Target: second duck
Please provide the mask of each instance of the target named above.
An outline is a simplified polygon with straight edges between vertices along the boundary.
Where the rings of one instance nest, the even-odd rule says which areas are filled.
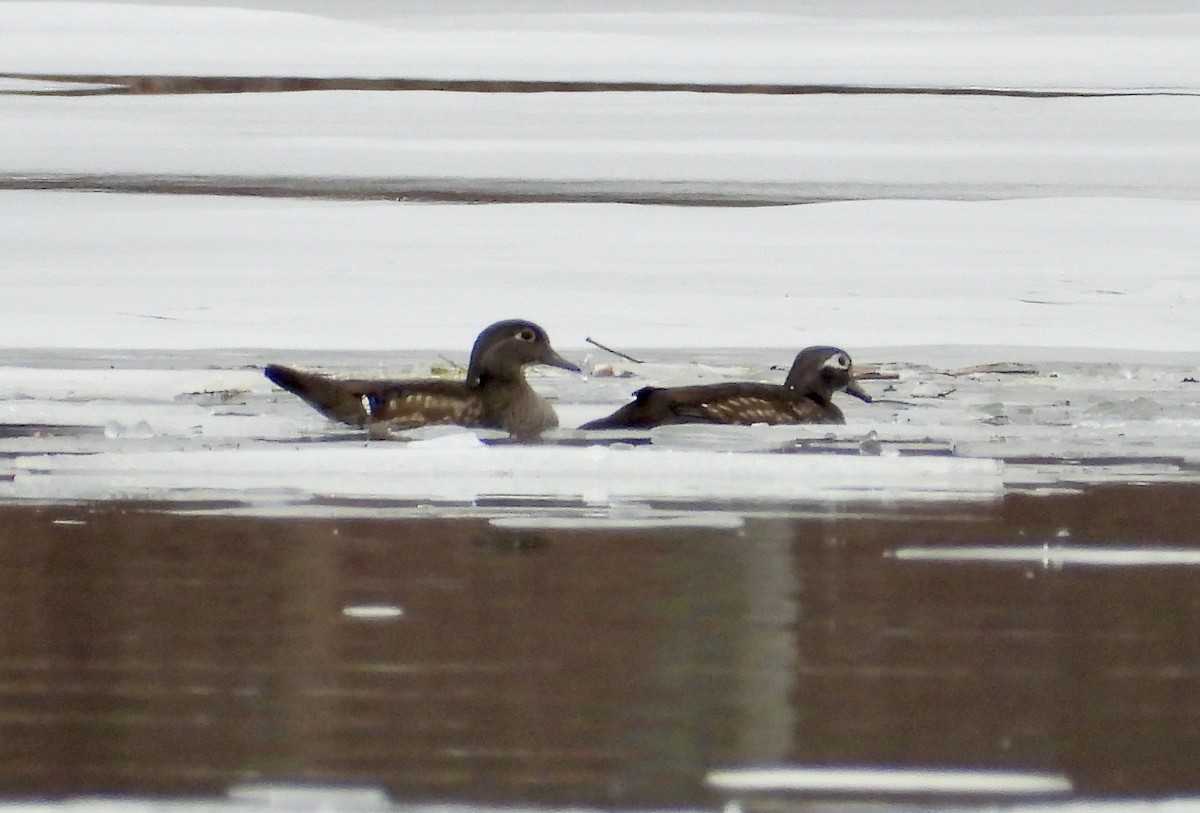
[[[580,429],[647,429],[662,425],[687,423],[756,424],[844,423],[844,414],[831,400],[835,392],[844,391],[866,402],[873,400],[856,382],[851,357],[838,347],[814,346],[803,349],[797,356],[783,385],[752,382],[735,382],[666,388],[646,387],[634,392],[634,400],[608,416],[583,424]]]

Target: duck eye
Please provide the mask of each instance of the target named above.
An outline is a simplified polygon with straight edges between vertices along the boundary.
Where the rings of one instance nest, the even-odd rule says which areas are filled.
[[[524,329],[516,334],[516,338],[521,341],[528,342],[532,342],[536,339],[534,332],[529,329]]]
[[[849,370],[851,365],[849,357],[844,354],[839,354],[835,359],[835,365],[842,370]]]

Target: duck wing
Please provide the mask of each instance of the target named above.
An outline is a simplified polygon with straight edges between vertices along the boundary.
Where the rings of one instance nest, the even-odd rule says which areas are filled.
[[[749,383],[731,383],[670,390],[670,409],[677,423],[709,423],[734,425],[822,423],[844,423],[844,417],[836,406],[799,395],[788,388],[776,385]]]
[[[636,392],[633,400],[608,416],[583,424],[580,429],[647,429],[667,424],[698,423],[745,425],[755,424],[842,423],[844,419],[840,410],[831,403],[822,403],[786,387],[767,384],[733,382],[719,384],[669,388],[646,387]]]
[[[278,365],[268,365],[263,372],[269,380],[299,397],[327,418],[357,426],[384,423],[397,429],[412,428],[432,424],[457,424],[465,426],[486,426],[484,405],[477,392],[463,383],[433,379],[395,380],[367,380],[339,379]]]

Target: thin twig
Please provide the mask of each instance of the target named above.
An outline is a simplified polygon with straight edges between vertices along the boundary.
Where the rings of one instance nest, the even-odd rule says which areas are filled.
[[[644,363],[643,361],[609,347],[589,337],[585,337],[585,341],[599,348],[631,362],[639,364]]]
[[[886,371],[870,368],[855,371],[855,378],[862,380],[899,380],[900,374],[894,371]]]

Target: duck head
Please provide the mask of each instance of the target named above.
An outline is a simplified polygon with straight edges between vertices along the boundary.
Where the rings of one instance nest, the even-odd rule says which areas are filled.
[[[470,386],[477,386],[486,378],[513,380],[521,377],[523,366],[530,364],[544,364],[580,373],[580,368],[562,357],[551,347],[547,332],[537,324],[524,320],[504,320],[493,324],[484,329],[477,338],[471,353],[466,382]]]
[[[843,391],[868,403],[873,399],[859,385],[854,374],[853,364],[849,354],[839,348],[828,346],[813,346],[804,349],[798,354],[785,380],[785,386],[807,393],[818,395],[827,402],[836,391]]]

